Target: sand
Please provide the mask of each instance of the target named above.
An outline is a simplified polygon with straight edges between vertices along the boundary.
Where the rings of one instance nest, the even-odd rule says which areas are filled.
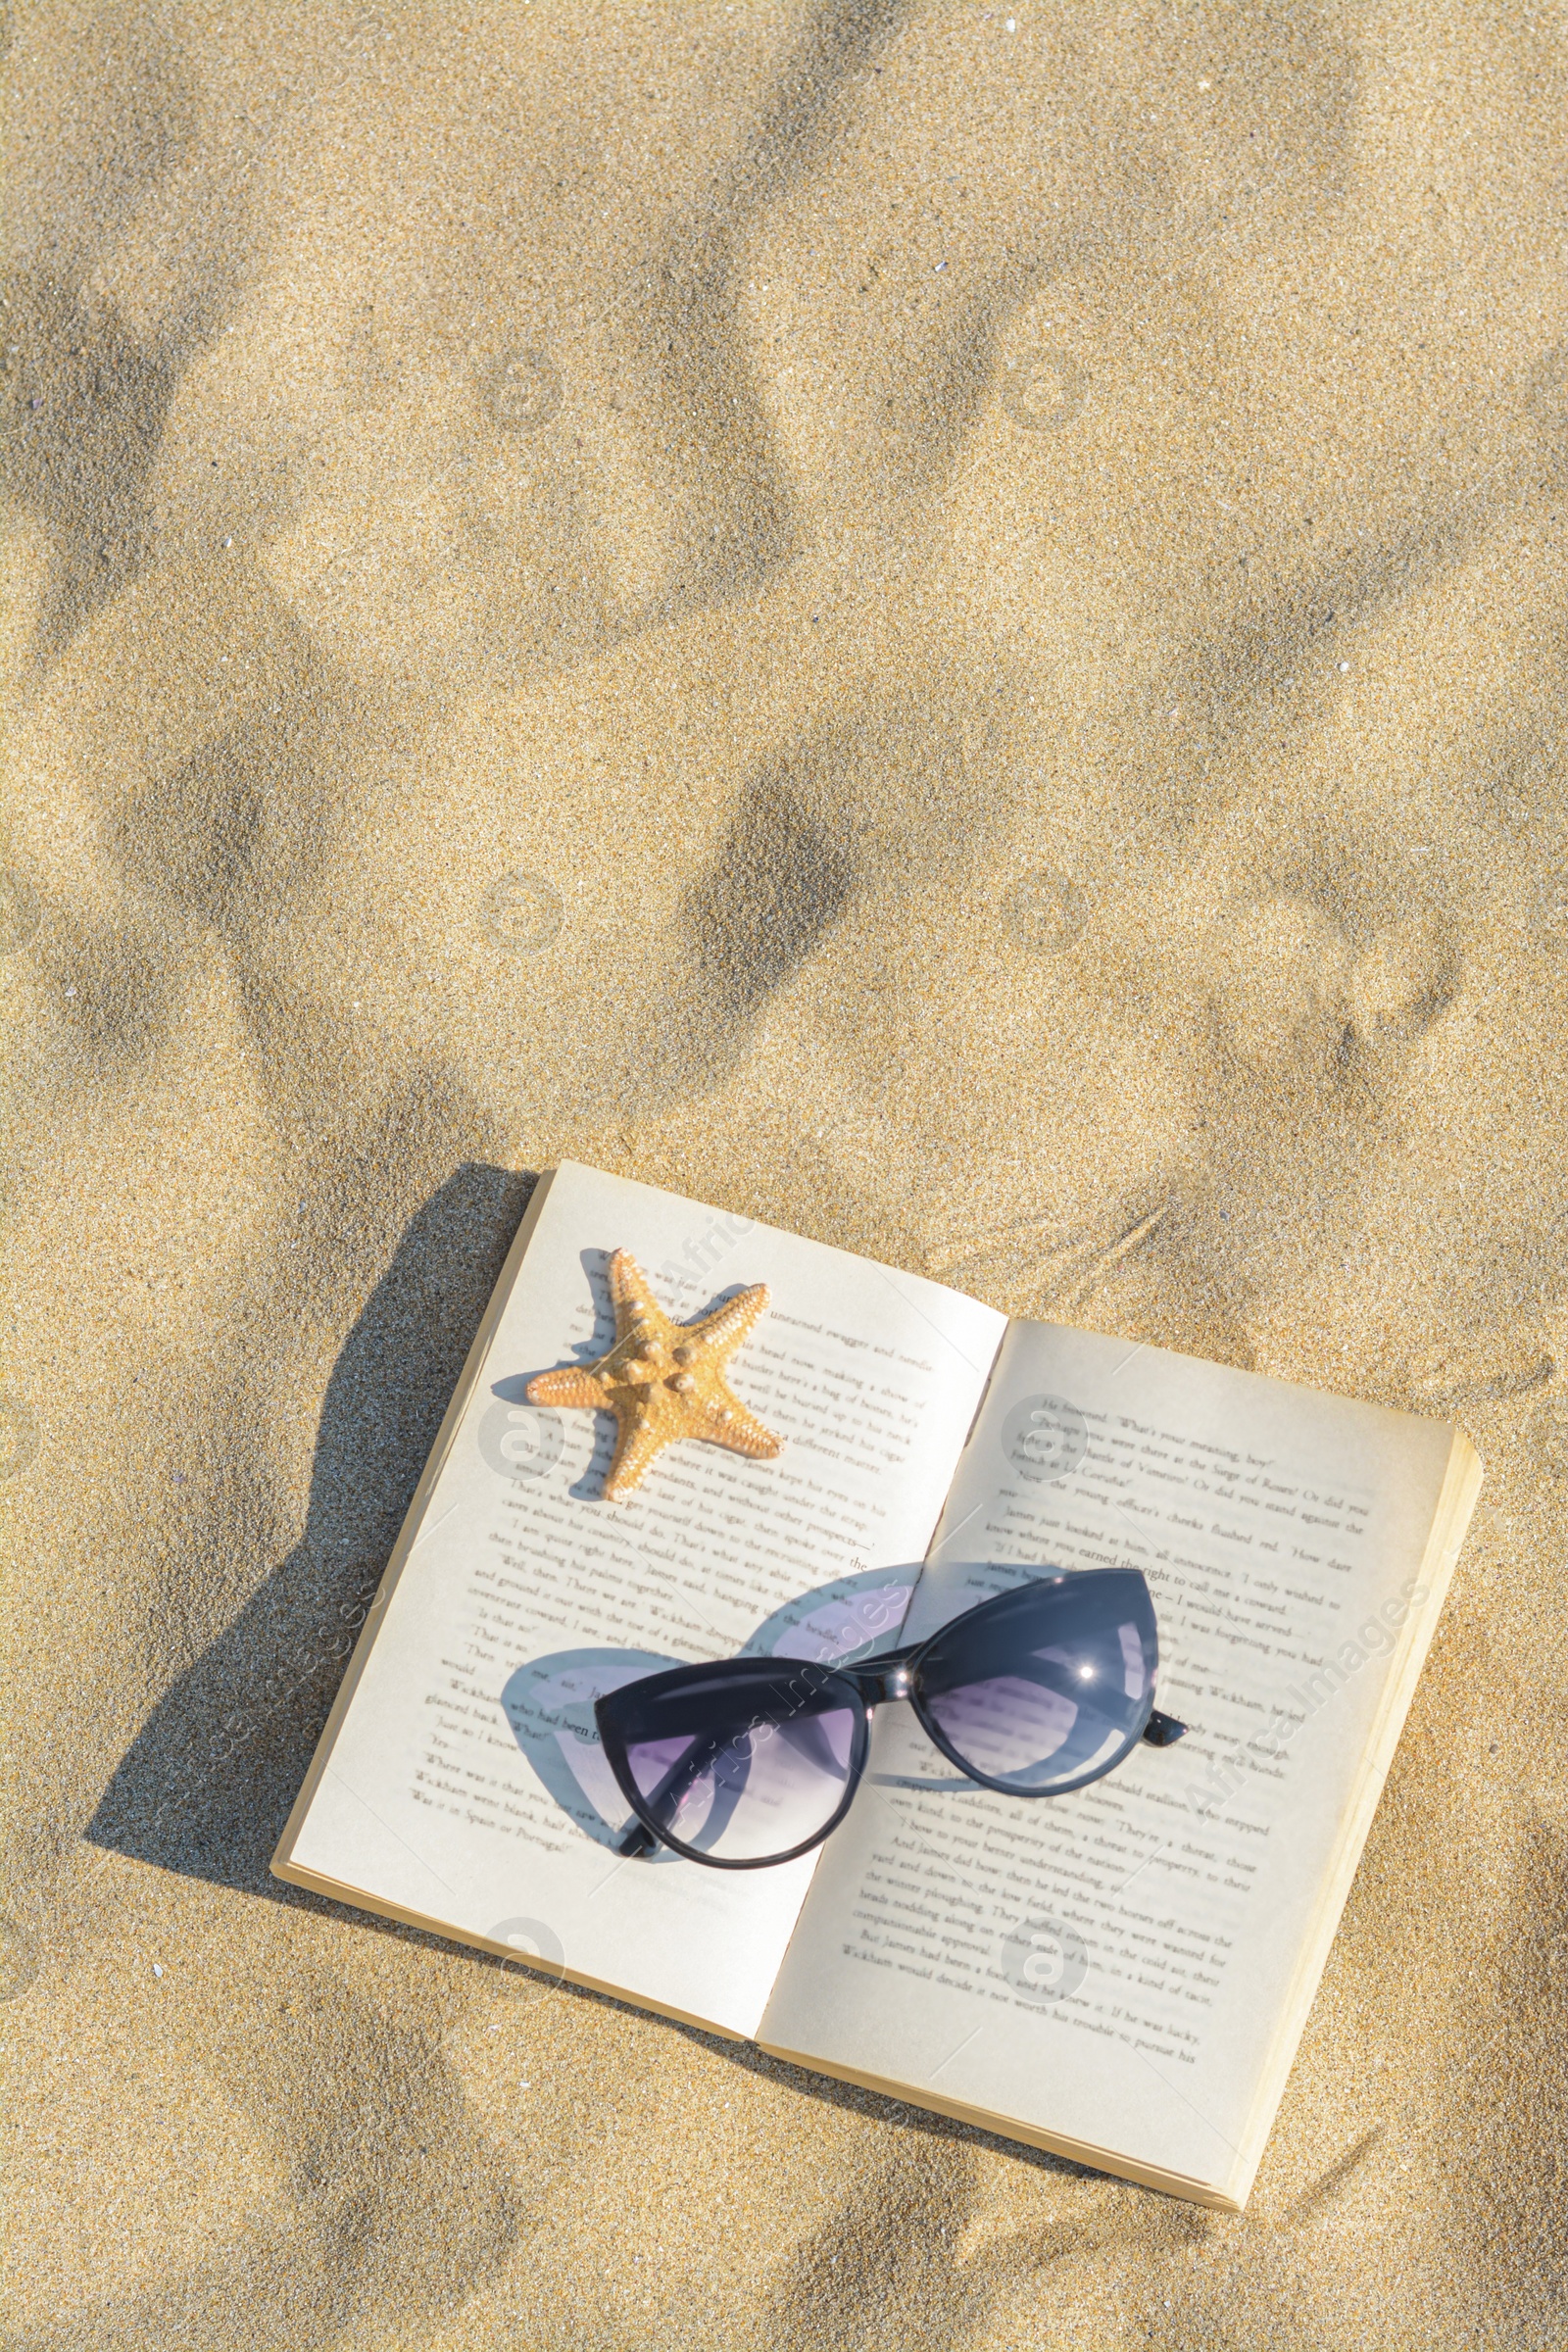
[[[188,2347],[560,2348],[1556,2346],[1568,2340],[1568,1856],[1560,1616],[1568,1480],[1568,818],[1562,221],[1568,22],[1523,6],[728,6],[50,5],[10,10],[5,840],[0,902],[10,1217],[3,1353],[10,2342],[24,2352]],[[851,2091],[281,1888],[265,1865],[522,1200],[528,1173],[568,1152],[943,1276],[990,1298],[1463,1420],[1489,1480],[1250,2211],[1222,2219]]]

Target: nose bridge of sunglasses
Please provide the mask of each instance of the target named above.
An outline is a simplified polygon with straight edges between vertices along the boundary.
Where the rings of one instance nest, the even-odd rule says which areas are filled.
[[[912,1692],[912,1667],[906,1657],[900,1656],[887,1660],[873,1660],[858,1666],[841,1670],[854,1683],[863,1703],[872,1707],[885,1701],[908,1698]]]

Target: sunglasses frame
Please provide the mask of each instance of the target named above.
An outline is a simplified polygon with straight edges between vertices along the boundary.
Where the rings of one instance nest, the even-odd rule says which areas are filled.
[[[1155,1668],[1138,1725],[1111,1758],[1057,1788],[1029,1789],[980,1772],[955,1749],[929,1713],[919,1686],[924,1655],[962,1623],[1015,1602],[1030,1592],[1109,1579],[1136,1579],[1153,1618],[1153,1600],[1141,1570],[1116,1567],[1054,1573],[990,1596],[946,1622],[922,1642],[881,1653],[860,1665],[742,1654],[732,1659],[671,1668],[627,1684],[593,1702],[602,1749],[636,1820],[615,1842],[614,1850],[626,1858],[646,1855],[660,1845],[710,1868],[739,1870],[772,1867],[798,1858],[823,1842],[845,1818],[856,1796],[868,1759],[871,1716],[878,1703],[907,1700],[931,1743],[973,1784],[1013,1797],[1038,1798],[1068,1794],[1114,1771],[1141,1741],[1163,1748],[1181,1738],[1187,1727],[1152,1704],[1158,1665],[1156,1621]],[[625,1746],[612,1719],[616,1702],[627,1694],[727,1667],[736,1669],[736,1683],[749,1679],[776,1686],[782,1674],[800,1678],[820,1696],[839,1684],[855,1713],[845,1794],[830,1819],[808,1838],[779,1854],[728,1859],[700,1851],[654,1822],[651,1803],[638,1790]]]

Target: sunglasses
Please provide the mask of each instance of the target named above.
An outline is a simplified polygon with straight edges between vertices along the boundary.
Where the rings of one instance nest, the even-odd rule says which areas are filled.
[[[1113,1567],[1052,1575],[978,1604],[947,1623],[922,1643],[887,1652],[860,1666],[747,1656],[711,1664],[678,1667],[636,1680],[597,1699],[594,1711],[605,1755],[636,1818],[614,1846],[622,1855],[645,1855],[661,1844],[692,1860],[720,1868],[757,1868],[792,1860],[824,1840],[849,1810],[867,1760],[870,1711],[883,1700],[906,1699],[935,1747],[978,1786],[1020,1796],[1063,1795],[1111,1772],[1140,1741],[1165,1747],[1187,1728],[1152,1706],[1159,1648],[1152,1596],[1141,1572]]]

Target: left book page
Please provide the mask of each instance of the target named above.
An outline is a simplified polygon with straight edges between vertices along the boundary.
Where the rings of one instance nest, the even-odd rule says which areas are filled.
[[[277,1876],[496,1950],[531,1945],[577,1981],[742,2036],[756,2032],[818,1856],[761,1871],[720,1872],[670,1854],[622,1861],[612,1845],[627,1814],[593,1733],[592,1697],[639,1674],[746,1650],[823,1658],[860,1650],[899,1624],[1007,1326],[1000,1313],[925,1280],[570,1162],[541,1181],[514,1246],[272,1866]],[[600,1500],[615,1431],[609,1414],[530,1407],[523,1393],[532,1373],[601,1355],[614,1337],[604,1269],[615,1248],[632,1251],[667,1312],[688,1321],[734,1289],[766,1282],[772,1303],[729,1366],[736,1393],[785,1444],[778,1459],[759,1462],[701,1442],[667,1447],[627,1500]]]

